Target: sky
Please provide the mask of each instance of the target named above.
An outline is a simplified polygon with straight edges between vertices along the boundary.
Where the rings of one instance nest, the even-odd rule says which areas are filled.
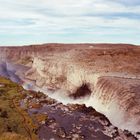
[[[140,0],[0,0],[0,46],[19,45],[35,44],[50,43],[119,43],[140,44]]]

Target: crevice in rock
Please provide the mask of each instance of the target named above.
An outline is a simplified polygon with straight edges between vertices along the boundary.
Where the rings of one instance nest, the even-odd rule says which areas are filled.
[[[89,84],[85,83],[84,83],[76,90],[77,91],[69,96],[75,99],[82,98],[80,97],[90,96],[91,94],[91,90]]]

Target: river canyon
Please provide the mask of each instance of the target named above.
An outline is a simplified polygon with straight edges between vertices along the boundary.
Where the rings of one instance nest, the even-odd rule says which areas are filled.
[[[16,47],[0,47],[0,75],[4,77],[8,78],[22,86],[27,90],[38,91],[42,92],[51,98],[56,100],[66,106],[69,104],[77,104],[82,105],[84,104],[87,108],[90,107],[94,108],[96,111],[104,115],[110,122],[114,126],[123,131],[127,130],[133,134],[140,140],[139,132],[140,134],[140,46],[133,45],[127,44],[44,44],[42,45],[35,45]],[[121,138],[124,139],[128,138]]]

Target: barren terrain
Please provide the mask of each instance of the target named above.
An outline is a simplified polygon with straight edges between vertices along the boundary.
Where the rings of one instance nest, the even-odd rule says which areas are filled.
[[[130,131],[135,134],[140,132],[140,50],[139,46],[132,45],[126,44],[46,44],[42,45],[37,45],[18,47],[1,47],[0,50],[1,64],[0,73],[1,75],[9,78],[21,84],[24,88],[32,90],[40,90],[56,99],[65,104],[69,103],[73,103],[84,104],[88,107],[90,106],[94,108],[99,112],[104,114],[110,121],[113,125],[123,130],[126,129]],[[58,92],[49,92],[52,91],[60,91]]]

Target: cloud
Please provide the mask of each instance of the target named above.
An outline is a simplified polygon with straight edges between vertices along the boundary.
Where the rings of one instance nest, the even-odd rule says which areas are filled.
[[[127,6],[127,5],[131,6],[135,6],[140,5],[140,1],[138,0],[116,0],[116,2],[118,2],[122,4]]]
[[[110,42],[133,43],[140,44],[139,38],[140,36],[139,31],[140,33],[140,7],[139,0],[132,0],[134,1],[126,0],[116,0],[115,2],[110,0],[83,0],[79,1],[71,0],[27,0],[21,1],[17,0],[13,1],[9,0],[1,0],[0,11],[0,44],[2,45],[23,44],[51,42]]]

